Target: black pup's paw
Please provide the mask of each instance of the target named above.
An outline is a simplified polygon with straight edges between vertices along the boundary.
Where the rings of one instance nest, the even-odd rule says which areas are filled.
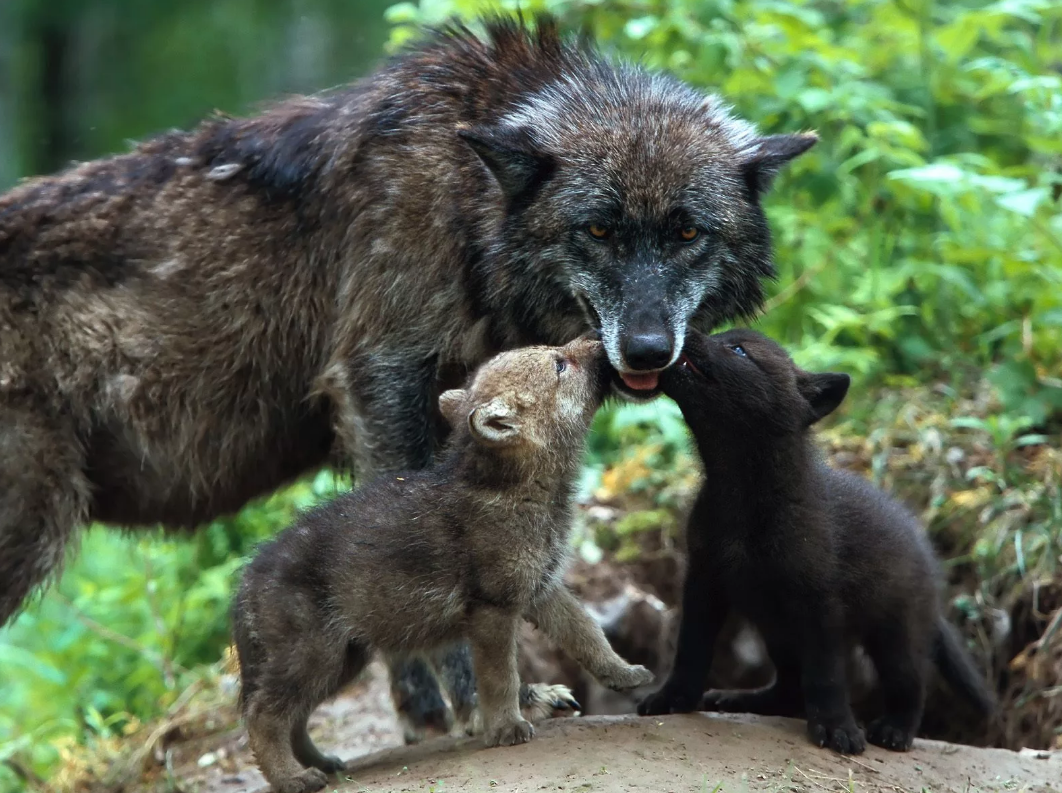
[[[901,727],[897,727],[886,718],[880,718],[871,723],[867,732],[867,740],[873,744],[892,751],[903,752],[909,751],[912,747],[914,739],[914,732]]]
[[[700,703],[701,694],[694,695],[670,689],[666,686],[642,699],[637,708],[638,714],[642,716],[659,715],[674,713],[688,713],[697,710]]]
[[[850,716],[842,720],[834,722],[808,720],[807,730],[810,741],[820,747],[825,747],[842,754],[860,754],[864,752],[866,743],[863,733]]]

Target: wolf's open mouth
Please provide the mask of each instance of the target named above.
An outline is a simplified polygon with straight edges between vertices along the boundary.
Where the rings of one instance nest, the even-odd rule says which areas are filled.
[[[659,382],[660,372],[641,374],[622,374],[613,369],[611,377],[612,383],[612,389],[615,394],[625,400],[639,402],[652,400],[660,394]]]
[[[622,381],[627,387],[633,391],[651,391],[657,388],[659,384],[659,372],[645,373],[647,374],[629,373],[620,373],[620,377]]]

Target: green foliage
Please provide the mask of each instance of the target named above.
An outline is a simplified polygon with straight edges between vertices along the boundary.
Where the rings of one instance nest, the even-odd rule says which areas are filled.
[[[296,512],[350,487],[348,482],[325,472],[248,506],[235,517],[213,522],[192,540],[145,536],[131,539],[100,526],[87,533],[76,558],[59,583],[0,635],[0,666],[5,684],[0,688],[0,762],[14,755],[40,775],[56,765],[64,738],[75,734],[86,740],[108,737],[139,718],[150,718],[168,707],[195,677],[197,666],[216,662],[229,642],[228,614],[240,567],[256,545],[290,523]],[[0,790],[15,780],[0,766]]]

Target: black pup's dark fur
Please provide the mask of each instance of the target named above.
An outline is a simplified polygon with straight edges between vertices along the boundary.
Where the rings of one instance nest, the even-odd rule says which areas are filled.
[[[867,739],[892,750],[908,750],[920,723],[930,662],[935,662],[948,682],[986,714],[994,708],[993,698],[940,607],[937,563],[921,525],[898,502],[859,477],[827,467],[812,441],[810,427],[841,404],[850,384],[847,374],[812,374],[799,369],[780,346],[756,331],[735,330],[709,337],[690,331],[682,362],[662,376],[663,391],[678,403],[693,433],[705,466],[705,480],[687,527],[689,561],[676,659],[667,683],[638,706],[642,715],[703,709],[806,717],[811,741],[847,753],[862,753],[866,743],[850,708],[845,672],[853,648],[862,645],[877,667],[885,702],[885,714],[869,726]],[[701,692],[720,626],[731,608],[749,618],[763,634],[778,675],[773,686],[752,692]]]

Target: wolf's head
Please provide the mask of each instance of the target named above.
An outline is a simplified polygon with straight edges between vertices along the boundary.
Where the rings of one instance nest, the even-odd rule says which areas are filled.
[[[722,321],[754,313],[763,302],[762,280],[774,276],[769,233],[760,200],[781,167],[817,142],[814,133],[760,136],[749,123],[736,119],[716,97],[701,94],[675,79],[628,66],[615,66],[586,51],[563,50],[559,76],[545,81],[494,122],[459,131],[488,167],[506,199],[506,212],[493,240],[494,252],[538,283],[523,314],[557,309],[559,302],[548,294],[558,288],[584,311],[587,321],[600,331],[610,361],[630,393],[652,394],[657,385],[657,373],[677,361],[689,323],[706,331]]]
[[[694,330],[689,333],[679,364],[660,377],[664,392],[678,403],[695,437],[710,444],[721,442],[718,436],[735,430],[745,438],[758,434],[779,436],[802,432],[837,408],[846,396],[850,383],[849,375],[841,373],[810,373],[799,368],[781,346],[761,333],[746,329],[736,329],[709,336]]]

